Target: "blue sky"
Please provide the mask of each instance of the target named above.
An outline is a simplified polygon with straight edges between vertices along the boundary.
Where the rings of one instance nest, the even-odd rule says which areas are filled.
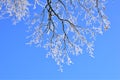
[[[108,0],[108,4],[105,6],[107,6],[106,13],[108,16],[111,23],[111,28],[101,36],[97,36],[95,44],[95,57],[94,59],[90,57],[88,53],[84,53],[84,54],[77,57],[72,57],[74,64],[70,66],[64,66],[64,72],[60,73],[62,72],[57,71],[58,67],[54,61],[50,58],[46,59],[45,56],[46,51],[42,48],[37,48],[33,46],[29,46],[24,44],[29,41],[25,37],[29,35],[26,31],[27,30],[27,26],[25,26],[23,22],[18,23],[16,26],[12,25],[12,21],[10,19],[4,20],[0,20],[0,80],[120,80],[120,32],[120,4],[119,0]]]

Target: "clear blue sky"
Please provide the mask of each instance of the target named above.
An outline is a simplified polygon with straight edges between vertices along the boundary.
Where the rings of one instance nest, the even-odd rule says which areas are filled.
[[[111,24],[111,28],[102,36],[98,36],[95,43],[95,57],[94,59],[90,57],[87,53],[85,53],[82,55],[77,57],[73,57],[73,60],[74,64],[70,66],[64,66],[64,72],[60,73],[62,72],[56,71],[58,70],[58,66],[56,66],[55,62],[50,58],[46,59],[45,56],[46,51],[42,48],[37,48],[33,46],[29,46],[24,44],[29,40],[24,39],[29,35],[29,34],[25,32],[27,30],[27,26],[25,26],[22,22],[17,24],[17,26],[13,26],[11,21],[9,19],[5,20],[0,20],[0,80],[120,80],[120,0],[108,0],[107,8],[106,12],[110,20]]]

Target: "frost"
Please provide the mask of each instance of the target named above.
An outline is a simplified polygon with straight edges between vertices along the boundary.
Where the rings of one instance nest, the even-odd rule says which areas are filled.
[[[7,14],[12,17],[14,17],[13,21],[14,21],[15,25],[17,22],[17,21],[21,21],[21,19],[23,19],[27,16],[28,16],[29,10],[28,6],[29,8],[30,5],[28,1],[29,0],[0,0],[1,7],[0,5],[1,9],[0,13],[2,13],[2,15],[6,15]]]
[[[20,21],[23,20],[26,22],[29,22],[30,28],[31,29],[30,32],[34,32],[28,37],[30,40],[31,41],[27,43],[30,44],[34,44],[37,46],[43,47],[48,50],[48,54],[47,52],[46,57],[51,57],[56,63],[59,67],[59,71],[63,71],[63,65],[65,64],[69,65],[73,63],[71,57],[71,55],[75,55],[77,56],[83,53],[83,52],[86,49],[90,56],[93,57],[94,53],[94,42],[96,35],[105,33],[104,32],[104,30],[106,30],[110,28],[110,23],[107,17],[104,12],[105,8],[105,4],[106,0],[0,0],[0,19],[2,19],[4,17],[12,17],[13,21],[15,24]],[[27,19],[28,21],[25,20]]]

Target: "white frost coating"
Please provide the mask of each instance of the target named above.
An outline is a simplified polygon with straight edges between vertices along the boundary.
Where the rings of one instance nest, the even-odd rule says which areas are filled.
[[[69,65],[73,63],[70,56],[73,55],[78,55],[82,54],[84,49],[86,48],[87,51],[92,58],[93,56],[94,50],[93,45],[94,47],[94,41],[97,34],[103,34],[104,30],[106,30],[110,27],[110,23],[106,16],[104,12],[105,8],[105,1],[107,0],[33,0],[33,2],[30,1],[32,0],[0,0],[0,18],[8,16],[13,17],[15,23],[19,21],[23,20],[31,13],[36,15],[30,15],[30,23],[32,27],[33,34],[29,36],[30,40],[29,44],[35,44],[38,46],[42,46],[46,49],[48,50],[48,54],[45,56],[51,56],[55,61],[60,68],[60,71],[62,71],[63,64],[67,64]],[[30,10],[30,8],[35,10],[32,10],[37,12],[29,12]],[[38,12],[37,10],[38,8]]]
[[[28,17],[29,8],[27,7],[31,5],[29,4],[28,0],[0,0],[0,4],[1,6],[0,7],[2,8],[0,12],[2,16],[3,16],[7,14],[10,16],[14,17],[14,23],[15,25],[17,21],[21,21],[21,19],[24,19],[27,15]]]

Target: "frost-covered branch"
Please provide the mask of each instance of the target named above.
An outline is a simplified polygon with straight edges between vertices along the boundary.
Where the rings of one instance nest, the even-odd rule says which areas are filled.
[[[93,46],[95,37],[97,34],[101,34],[110,27],[110,25],[109,21],[104,13],[105,8],[105,4],[106,0],[32,0],[34,1],[28,0],[0,0],[0,18],[8,16],[12,17],[15,21],[13,22],[24,20],[29,15],[31,29],[33,32],[34,33],[29,36],[30,40],[29,44],[35,44],[38,46],[42,46],[46,49],[48,50],[47,56],[51,56],[59,66],[61,71],[62,71],[62,68],[63,64],[68,64],[68,65],[72,63],[70,56],[73,55],[77,55],[82,54],[84,49],[86,48],[87,51],[92,58],[94,49]]]
[[[27,17],[29,13],[29,8],[27,7],[31,5],[29,4],[28,0],[0,0],[0,18],[4,17],[8,17],[5,15],[11,16],[9,17],[13,17],[13,21],[15,25],[18,21],[20,21],[26,17]]]

